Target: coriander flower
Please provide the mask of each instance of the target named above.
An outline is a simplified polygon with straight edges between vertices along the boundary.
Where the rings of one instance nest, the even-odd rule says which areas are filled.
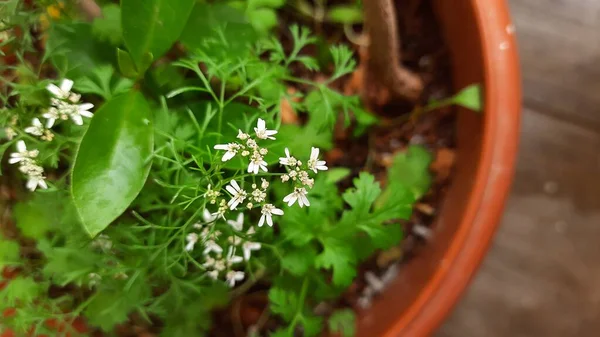
[[[301,208],[305,205],[310,206],[309,200],[308,200],[306,196],[307,192],[305,188],[300,188],[296,187],[293,192],[287,195],[283,200],[283,201],[288,203],[288,206],[292,206],[297,200],[299,202],[298,203]]]
[[[290,156],[290,153],[288,148],[286,147],[285,149],[286,157],[281,157],[280,156],[279,161],[281,165],[290,166],[296,166],[298,161],[294,157]]]
[[[71,94],[70,90],[72,89],[74,83],[72,80],[68,79],[63,79],[59,87],[54,84],[49,84],[46,88],[52,95],[59,99],[65,100],[69,98]]]
[[[308,167],[317,174],[317,170],[328,170],[327,166],[325,166],[326,162],[318,159],[319,153],[319,149],[314,147],[311,148],[311,153],[310,158],[308,162]]]
[[[263,119],[259,118],[257,122],[257,127],[254,128],[256,135],[259,139],[266,139],[275,140],[275,138],[271,136],[277,134],[278,131],[274,130],[267,130],[265,121]]]
[[[244,260],[242,257],[238,256],[235,255],[235,248],[231,246],[230,246],[228,250],[228,255],[227,253],[226,261],[228,266],[242,262]]]
[[[263,178],[261,178],[261,188],[266,190],[269,186],[269,182],[267,181]]]
[[[214,270],[207,272],[207,274],[211,279],[215,280],[218,278],[219,272],[217,270]]]
[[[265,204],[262,208],[261,212],[262,214],[258,224],[259,227],[262,227],[266,219],[267,224],[271,227],[273,226],[272,216],[273,214],[278,215],[283,215],[284,213],[282,210],[277,208],[271,204]],[[284,202],[286,201],[284,198]]]
[[[216,199],[222,194],[217,190],[213,190],[211,187],[211,184],[209,184],[206,191],[203,196],[209,200],[211,204],[215,204],[216,203]]]
[[[261,249],[261,243],[256,242],[252,242],[246,241],[248,242],[244,242],[242,246],[244,259],[247,261],[250,259],[252,251],[256,251]]]
[[[218,254],[222,253],[223,250],[221,246],[220,246],[213,240],[208,240],[204,242],[204,244],[205,248],[203,252],[203,255],[208,255],[210,252],[214,252]]]
[[[258,174],[259,170],[260,169],[264,171],[264,172],[268,172],[268,170],[266,166],[267,165],[266,161],[264,161],[263,157],[257,152],[255,152],[251,158],[248,166],[248,170],[246,170],[250,173]]]
[[[33,192],[38,186],[43,189],[47,189],[48,187],[45,181],[45,177],[43,175],[39,174],[40,175],[32,175],[28,176],[28,180],[26,184],[26,186],[29,190]]]
[[[221,218],[224,220],[226,220],[225,215],[228,209],[228,205],[226,200],[222,198],[218,209],[217,212],[211,214],[217,218]]]
[[[231,210],[232,210],[236,209],[238,205],[244,201],[246,197],[246,191],[245,191],[239,187],[238,183],[234,180],[232,180],[229,185],[226,186],[226,190],[233,196],[227,204]]]
[[[227,223],[233,228],[237,231],[241,231],[243,228],[243,217],[244,219],[243,213],[239,213],[236,220],[228,220]]]
[[[90,103],[82,103],[84,104],[75,105],[71,105],[69,111],[70,111],[69,115],[73,121],[76,125],[83,125],[83,121],[82,117],[93,118],[93,114],[88,110],[93,109],[94,105]]]
[[[52,128],[52,127],[56,121],[56,120],[61,119],[63,115],[66,116],[65,114],[61,112],[55,107],[50,107],[46,112],[42,114],[42,118],[43,117],[47,119],[47,123],[46,124],[47,128]]]
[[[24,131],[35,136],[41,136],[43,135],[45,130],[43,125],[37,117],[32,120],[32,126],[25,128]]]
[[[214,222],[217,218],[218,216],[213,213],[212,214],[205,208],[203,211],[203,213],[202,218],[203,216],[203,221],[208,224]]]
[[[39,152],[38,150],[34,150],[28,151],[25,143],[23,140],[19,140],[16,145],[17,152],[11,153],[8,162],[11,164],[22,162],[30,162],[34,158],[38,156]]]
[[[191,233],[186,236],[187,245],[185,246],[185,250],[189,252],[190,251],[192,251],[199,238],[198,234],[194,233]]]
[[[247,140],[249,137],[249,135],[245,133],[238,129],[238,133],[237,138],[241,140]]]
[[[17,134],[14,130],[14,129],[10,127],[7,127],[3,130],[5,131],[5,135],[8,140],[12,140]]]
[[[244,272],[239,271],[235,271],[231,270],[232,271],[228,271],[226,275],[226,282],[230,287],[234,287],[236,282],[236,281],[240,281],[244,279],[245,276]]]
[[[240,149],[240,145],[236,143],[230,143],[226,144],[219,144],[214,146],[214,149],[221,150],[226,150],[227,152],[223,155],[222,160],[223,162],[231,159],[236,155],[238,150]]]

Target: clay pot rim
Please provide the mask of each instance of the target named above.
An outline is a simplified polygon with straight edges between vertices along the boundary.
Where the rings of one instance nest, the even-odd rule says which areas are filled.
[[[457,302],[486,254],[498,225],[513,177],[519,134],[521,102],[521,91],[520,74],[516,40],[514,36],[514,30],[505,1],[471,0],[478,27],[481,41],[485,81],[484,86],[484,132],[482,141],[481,158],[468,204],[459,228],[444,255],[441,265],[424,286],[416,299],[400,318],[385,332],[384,337],[409,336],[427,336],[437,329]]]

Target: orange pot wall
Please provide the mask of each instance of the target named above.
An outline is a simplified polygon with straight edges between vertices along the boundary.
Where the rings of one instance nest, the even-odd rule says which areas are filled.
[[[374,304],[371,309],[361,312],[358,324],[359,337],[428,336],[439,326],[457,301],[469,282],[484,256],[501,217],[504,203],[509,191],[516,157],[521,102],[519,68],[514,35],[505,0],[434,0],[443,33],[451,50],[455,87],[459,89],[471,83],[484,83],[484,98],[485,108],[483,114],[477,114],[471,111],[459,111],[458,124],[458,152],[456,174],[434,228],[434,236],[428,247],[416,258],[402,270],[398,278]]]

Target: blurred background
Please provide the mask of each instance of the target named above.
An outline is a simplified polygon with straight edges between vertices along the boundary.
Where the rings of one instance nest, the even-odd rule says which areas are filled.
[[[506,206],[503,221],[487,257],[461,302],[438,332],[436,337],[600,336],[600,0],[508,0],[517,30],[523,82],[523,112],[518,164],[510,198]]]

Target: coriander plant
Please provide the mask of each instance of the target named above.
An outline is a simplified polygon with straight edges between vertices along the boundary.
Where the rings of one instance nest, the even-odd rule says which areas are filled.
[[[355,71],[356,61],[350,48],[343,44],[327,46],[323,58],[303,51],[316,47],[317,37],[298,25],[277,31],[276,9],[284,5],[281,1],[216,3],[193,1],[129,0],[92,2],[8,0],[0,4],[3,81],[0,85],[3,132],[0,153],[7,152],[2,181],[13,197],[3,198],[2,207],[11,213],[3,218],[0,245],[0,265],[11,278],[0,292],[0,305],[6,316],[0,329],[11,329],[17,334],[86,335],[98,329],[106,335],[118,334],[118,326],[135,325],[160,336],[203,336],[219,328],[213,314],[258,289],[266,290],[269,310],[248,330],[255,336],[315,336],[327,329],[353,335],[354,314],[346,308],[323,316],[315,313],[316,304],[337,299],[356,278],[359,264],[375,252],[398,245],[402,238],[400,219],[409,219],[413,204],[429,189],[429,151],[417,145],[395,155],[384,189],[372,173],[328,165],[324,154],[334,147],[334,128],[341,127],[358,137],[379,121],[362,107],[359,97],[341,94],[333,84]],[[282,104],[287,101],[299,117],[299,123],[282,123]],[[100,6],[102,14],[89,23],[81,11],[82,3]],[[278,322],[275,329],[264,325],[267,318]],[[319,80],[307,74],[322,72]]]

